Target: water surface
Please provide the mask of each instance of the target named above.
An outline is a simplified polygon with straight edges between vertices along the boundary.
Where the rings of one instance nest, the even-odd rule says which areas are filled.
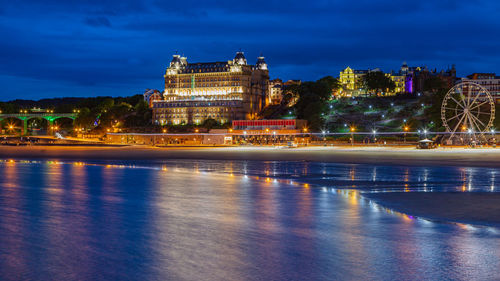
[[[201,161],[123,162],[106,162],[6,161],[0,164],[0,276],[6,280],[32,279],[41,280],[77,280],[90,279],[123,280],[366,280],[390,279],[409,280],[496,280],[500,264],[500,230],[492,227],[474,227],[469,225],[436,223],[392,212],[361,198],[359,191],[405,190],[410,191],[497,191],[499,178],[497,169],[448,167],[417,167],[354,165],[296,162]]]

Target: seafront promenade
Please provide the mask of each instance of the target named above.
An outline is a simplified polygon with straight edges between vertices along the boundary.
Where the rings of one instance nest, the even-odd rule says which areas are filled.
[[[359,164],[408,165],[439,165],[477,167],[500,167],[500,148],[440,148],[429,150],[419,150],[414,147],[378,146],[312,146],[295,148],[266,146],[224,147],[159,147],[136,145],[138,146],[49,146],[38,145],[34,146],[0,146],[0,158],[29,159],[43,158],[64,159],[132,160],[143,160],[180,159],[235,160],[274,161],[296,161],[329,162]]]

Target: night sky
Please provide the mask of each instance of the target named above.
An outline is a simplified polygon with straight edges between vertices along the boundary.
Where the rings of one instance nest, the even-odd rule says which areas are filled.
[[[271,0],[227,1],[198,1],[110,0],[66,1],[46,0],[18,1],[0,0],[0,84],[0,100],[25,99],[37,99],[49,97],[110,95],[123,96],[143,93],[146,88],[163,89],[163,74],[175,51],[185,55],[189,62],[226,61],[233,58],[236,51],[244,51],[248,61],[253,64],[261,52],[269,65],[271,78],[313,80],[328,75],[338,76],[340,70],[348,66],[365,69],[379,67],[384,71],[397,70],[404,60],[411,66],[422,65],[440,69],[456,63],[458,75],[467,75],[473,72],[500,72],[500,5],[499,1],[396,1],[392,0],[320,1],[275,1]]]

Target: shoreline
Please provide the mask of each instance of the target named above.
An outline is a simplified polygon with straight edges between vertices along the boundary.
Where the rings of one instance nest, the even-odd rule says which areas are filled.
[[[159,160],[175,159],[186,160],[284,161],[329,162],[347,164],[395,165],[414,166],[451,166],[500,168],[500,149],[450,149],[418,150],[414,148],[378,147],[311,147],[297,148],[249,147],[173,147],[162,148],[143,146],[96,147],[60,146],[0,146],[0,158],[7,159],[29,160],[34,159],[86,161],[85,160]],[[388,192],[375,193],[364,192],[360,189],[353,189],[360,191],[363,198],[370,200],[385,208],[411,216],[422,218],[444,223],[453,223],[500,227],[500,193],[492,192]]]
[[[441,223],[452,223],[491,227],[500,227],[500,193],[496,192],[391,192],[371,193],[362,193],[362,197],[374,202],[385,208],[414,217],[425,219]]]
[[[324,147],[320,146],[295,148],[277,147],[167,147],[131,146],[52,146],[0,146],[0,158],[11,159],[35,159],[46,158],[50,159],[101,160],[151,160],[174,159],[209,160],[232,160],[271,161],[299,161],[353,164],[399,165],[412,166],[452,166],[487,167],[496,168],[500,167],[500,149],[471,149],[457,148],[422,150],[406,147]]]

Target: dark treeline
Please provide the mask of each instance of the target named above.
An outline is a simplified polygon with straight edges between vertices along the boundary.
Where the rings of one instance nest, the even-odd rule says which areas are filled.
[[[22,110],[30,110],[34,108],[48,109],[56,113],[70,113],[77,112],[78,114],[74,124],[79,128],[97,130],[106,130],[112,127],[125,127],[129,128],[140,127],[148,127],[151,123],[151,111],[148,106],[144,101],[142,95],[135,95],[128,97],[109,97],[65,98],[42,99],[37,101],[31,100],[23,100],[19,99],[6,102],[0,102],[0,110],[4,113],[18,113]]]

